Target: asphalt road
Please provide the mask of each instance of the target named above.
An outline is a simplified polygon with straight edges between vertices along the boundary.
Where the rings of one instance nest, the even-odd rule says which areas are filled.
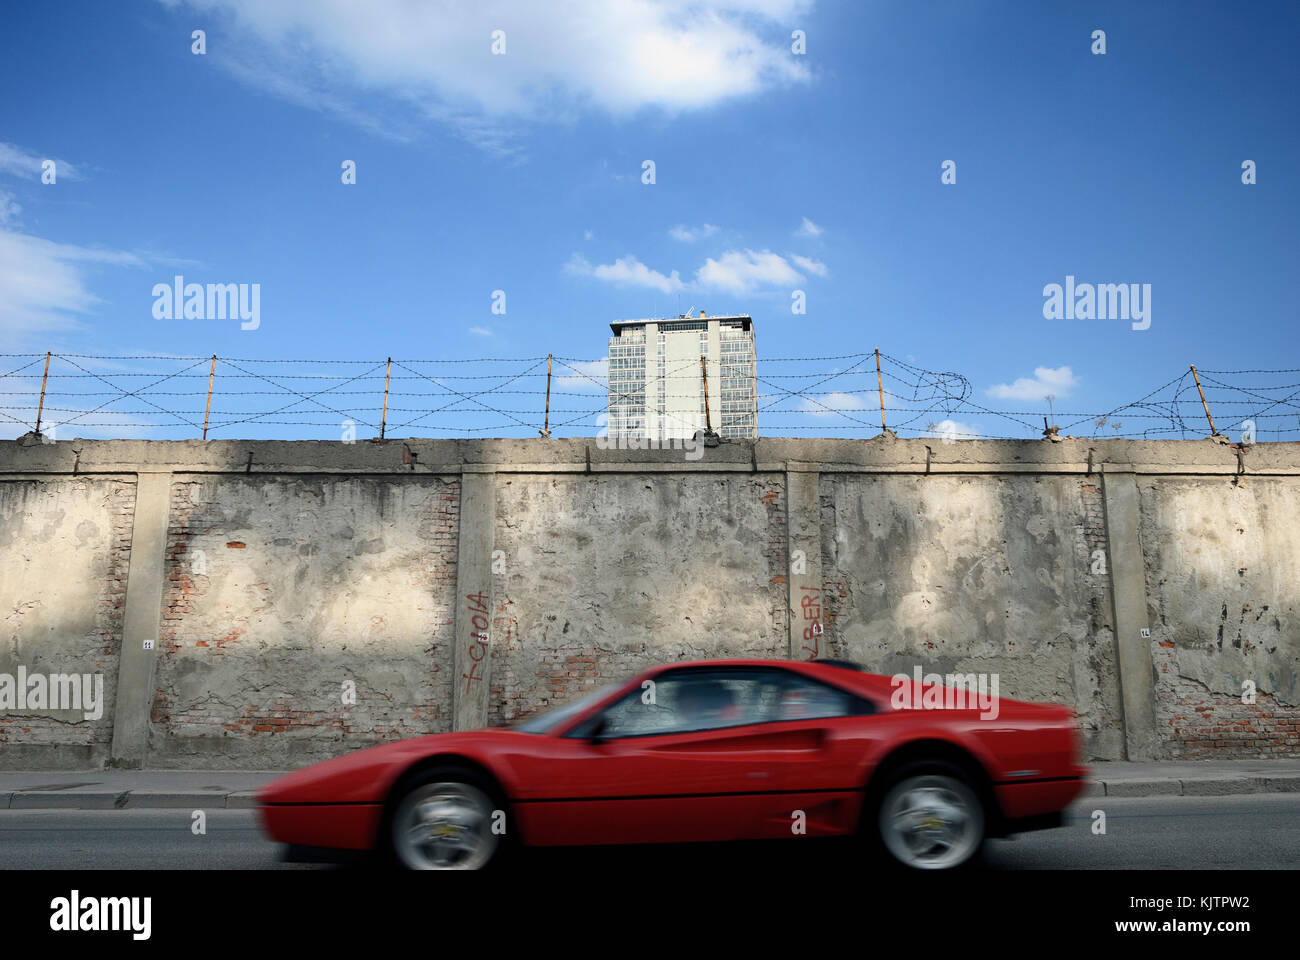
[[[1075,804],[1065,827],[987,843],[982,870],[1072,869],[1294,869],[1300,867],[1300,793],[1215,797],[1094,798]],[[108,811],[62,810],[0,810],[0,869],[332,869],[326,865],[287,864],[280,860],[279,848],[261,836],[254,810],[208,810],[206,836],[191,833],[190,811],[177,809]],[[800,866],[804,857],[835,857],[844,853],[845,845],[793,840],[758,844],[673,848],[676,868],[719,867],[719,860],[770,870]],[[594,868],[647,860],[655,848],[621,848],[530,852],[526,860],[548,867]],[[1106,812],[1106,835],[1093,835],[1091,814],[1095,809]]]

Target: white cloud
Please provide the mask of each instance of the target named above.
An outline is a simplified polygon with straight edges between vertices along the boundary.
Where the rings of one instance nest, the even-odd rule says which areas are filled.
[[[705,223],[699,227],[689,227],[682,225],[675,226],[669,230],[669,236],[676,241],[687,243],[692,243],[699,239],[706,238],[718,232],[718,227],[714,225]]]
[[[647,107],[676,111],[706,108],[730,99],[809,80],[809,68],[789,51],[790,23],[811,9],[812,0],[726,0],[708,5],[688,0],[573,0],[557,4],[486,0],[463,4],[416,3],[409,0],[276,0],[162,0],[168,6],[184,6],[203,14],[223,14],[233,36],[221,43],[219,62],[244,81],[294,102],[337,113],[363,125],[389,126],[382,113],[397,113],[407,136],[412,117],[448,123],[467,139],[489,150],[509,151],[501,127],[502,120],[563,120],[586,108],[622,116]],[[505,31],[505,54],[492,54],[493,31]],[[373,101],[378,93],[400,109],[386,111]]]
[[[950,440],[974,439],[981,436],[981,432],[974,426],[950,419],[945,419],[932,425],[927,425],[927,431],[921,435]]]
[[[1009,399],[1033,401],[1041,401],[1048,395],[1060,398],[1067,397],[1079,382],[1068,365],[1053,369],[1039,366],[1035,369],[1033,378],[1020,378],[1011,384],[997,384],[987,390],[988,394],[999,399]]]
[[[831,416],[840,411],[854,411],[866,409],[864,401],[859,397],[853,394],[838,391],[825,394],[819,397],[805,397],[801,407],[802,412],[820,416]]]
[[[135,254],[63,244],[8,230],[0,230],[0,291],[4,291],[4,309],[0,313],[0,331],[15,333],[74,328],[79,325],[74,315],[87,313],[100,302],[89,290],[83,264],[141,267],[147,262]]]
[[[493,334],[491,330],[483,327],[473,326],[468,329],[468,332],[474,335],[481,336],[492,336]]]
[[[668,293],[680,291],[684,286],[676,269],[667,275],[651,269],[642,263],[634,256],[630,255],[617,259],[614,263],[594,266],[579,254],[575,253],[565,266],[566,272],[582,276],[588,276],[620,286],[643,287],[655,289]]]
[[[745,294],[766,286],[788,286],[799,282],[804,278],[783,257],[767,250],[757,252],[747,249],[743,251],[727,251],[716,260],[709,258],[696,274],[697,285],[704,289],[715,289],[736,294]]]
[[[14,199],[14,194],[0,189],[0,226],[17,224],[22,207]]]
[[[46,160],[55,160],[56,184],[58,179],[78,180],[84,178],[80,167],[61,159],[33,154],[23,148],[13,144],[0,142],[0,172],[28,179],[40,180],[42,173],[42,162]]]
[[[574,253],[564,267],[565,272],[580,276],[592,277],[621,286],[651,288],[668,294],[688,290],[704,293],[720,291],[740,295],[748,294],[760,289],[794,285],[804,280],[804,276],[784,257],[769,250],[755,251],[746,249],[726,251],[717,258],[706,258],[705,262],[696,272],[694,282],[683,282],[677,269],[667,274],[649,268],[633,255],[624,256],[611,264],[593,265],[580,253]],[[791,256],[806,272],[825,277],[828,271],[823,263],[805,257]]]
[[[803,216],[801,226],[793,232],[795,236],[811,238],[819,237],[823,233],[823,229],[808,218]]]
[[[608,358],[594,361],[582,361],[560,362],[556,363],[553,384],[554,389],[575,390],[606,391],[608,386]],[[565,373],[571,368],[572,372]]]
[[[41,422],[42,433],[48,438],[59,441],[79,438],[142,438],[150,436],[155,428],[149,421],[137,415],[114,412],[113,406],[118,403],[137,406],[141,401],[132,397],[124,397],[96,410],[98,403],[87,405],[59,394],[52,385],[47,394]],[[6,379],[6,390],[18,394],[4,398],[0,405],[0,439],[16,439],[35,427],[36,409],[19,409],[35,407],[39,404],[43,358],[35,366],[36,377]],[[59,360],[56,355],[51,370],[72,373],[81,372]],[[97,364],[94,369],[111,380],[113,376]],[[140,386],[138,382],[123,389]]]
[[[801,269],[806,272],[821,277],[827,276],[828,270],[824,263],[805,257],[798,255],[791,255],[790,259]]]

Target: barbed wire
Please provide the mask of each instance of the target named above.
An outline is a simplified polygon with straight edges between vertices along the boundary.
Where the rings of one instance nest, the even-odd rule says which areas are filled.
[[[908,359],[871,351],[829,356],[761,358],[758,362],[708,359],[709,416],[703,412],[703,387],[698,358],[631,367],[615,367],[612,382],[609,358],[589,360],[567,357],[301,360],[180,356],[0,353],[0,437],[37,430],[56,439],[72,430],[93,430],[99,435],[148,438],[341,439],[361,426],[379,436],[407,429],[434,436],[535,436],[541,431],[588,437],[622,429],[644,429],[648,420],[665,424],[666,436],[689,435],[708,426],[728,437],[784,434],[877,435],[883,423],[899,436],[955,438],[1042,437],[1047,418],[1065,435],[1165,438],[1209,436],[1208,407],[1218,433],[1253,431],[1257,442],[1300,434],[1300,368],[1213,370],[1182,371],[1139,398],[1106,409],[1055,411],[1040,389],[1023,395],[1007,410],[975,401],[971,380],[958,372],[929,370]]]

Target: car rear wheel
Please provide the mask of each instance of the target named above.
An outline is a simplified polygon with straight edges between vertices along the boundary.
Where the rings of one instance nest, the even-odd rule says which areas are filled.
[[[969,862],[981,847],[985,832],[985,811],[974,787],[960,767],[944,762],[908,764],[890,778],[878,808],[877,825],[881,846],[898,864],[913,869],[940,870],[957,868]]]
[[[455,768],[441,768],[430,771],[405,788],[393,807],[387,830],[390,852],[396,865],[413,870],[479,870],[494,864],[500,859],[507,838],[499,829],[506,826],[503,806],[493,799],[494,787],[472,771]]]

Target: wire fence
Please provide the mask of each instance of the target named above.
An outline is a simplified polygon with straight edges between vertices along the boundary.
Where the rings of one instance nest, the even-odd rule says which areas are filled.
[[[610,392],[608,360],[555,357],[449,359],[279,360],[151,355],[120,356],[0,353],[0,436],[15,437],[34,431],[48,438],[103,437],[166,439],[366,439],[378,437],[463,437],[598,436],[607,431],[610,407],[643,400],[669,411],[700,400],[703,376],[698,362],[678,364],[646,380],[643,393]],[[1217,433],[1258,442],[1287,440],[1300,431],[1300,369],[1208,370],[1190,367],[1137,400],[1093,411],[1062,409],[1056,398],[1015,401],[1016,409],[1001,409],[976,402],[970,380],[958,373],[931,370],[887,354],[872,351],[838,356],[764,358],[741,380],[724,370],[723,422],[709,425],[725,429],[740,384],[744,407],[756,414],[758,436],[875,436],[886,426],[899,436],[955,439],[1040,437],[1050,425],[1063,436],[1191,439]],[[705,418],[668,413],[683,428],[702,426]]]

